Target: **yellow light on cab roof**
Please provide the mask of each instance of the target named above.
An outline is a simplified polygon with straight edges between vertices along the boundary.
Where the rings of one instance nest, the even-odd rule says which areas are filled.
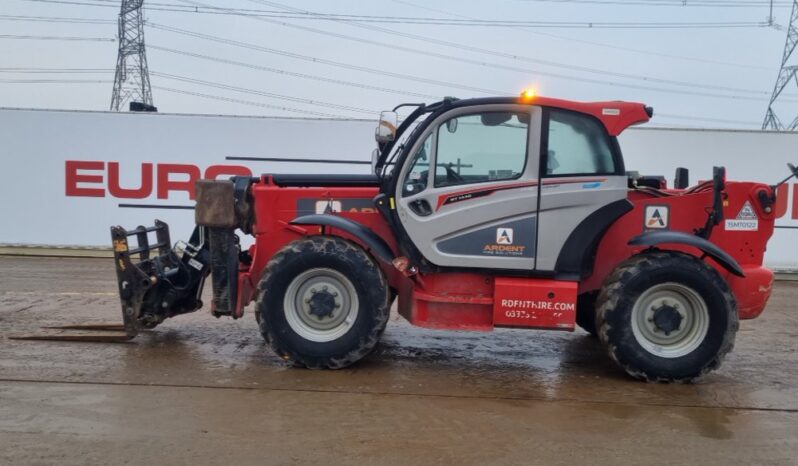
[[[521,92],[521,98],[527,100],[536,97],[536,93],[535,89],[531,88],[527,88]]]

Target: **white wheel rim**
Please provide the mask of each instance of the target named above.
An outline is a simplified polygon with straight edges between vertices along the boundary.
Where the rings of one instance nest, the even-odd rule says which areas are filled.
[[[342,337],[350,330],[357,318],[359,310],[359,303],[356,289],[350,280],[340,272],[327,268],[313,268],[305,271],[293,279],[285,292],[283,307],[286,320],[293,331],[303,338],[315,342],[330,342]]]
[[[694,290],[684,285],[672,282],[668,282],[655,285],[643,292],[636,300],[632,310],[631,324],[634,335],[638,343],[648,352],[664,358],[677,358],[692,353],[704,340],[709,330],[709,314],[707,305],[701,296]]]

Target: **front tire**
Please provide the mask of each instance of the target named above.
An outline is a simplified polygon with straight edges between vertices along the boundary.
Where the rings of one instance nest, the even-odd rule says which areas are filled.
[[[329,236],[314,236],[293,242],[274,255],[268,264],[260,281],[257,308],[261,333],[277,355],[297,366],[334,369],[346,367],[360,360],[372,351],[385,327],[389,316],[389,289],[382,271],[373,259],[359,246],[341,238]]]
[[[652,252],[638,255],[621,264],[606,280],[597,301],[597,322],[600,338],[612,358],[632,377],[649,381],[670,382],[690,382],[719,367],[723,358],[732,348],[739,325],[735,300],[727,284],[716,270],[694,256],[675,252]]]

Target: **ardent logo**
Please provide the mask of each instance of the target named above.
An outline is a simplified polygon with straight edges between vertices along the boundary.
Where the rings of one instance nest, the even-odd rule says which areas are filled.
[[[493,244],[489,244],[484,246],[483,253],[507,253],[522,254],[526,248],[526,246],[516,245],[505,245]]]
[[[520,245],[513,245],[514,239],[514,230],[511,228],[501,227],[496,230],[496,244],[486,244],[483,249],[483,254],[513,255],[514,256],[522,255],[526,248],[526,246]]]
[[[316,201],[315,206],[315,210],[316,214],[340,213],[342,210],[342,202],[333,200],[328,200]]]
[[[513,228],[497,228],[496,235],[496,244],[500,244],[509,245],[513,244]]]
[[[669,226],[669,206],[650,205],[646,206],[645,213],[644,227],[647,229],[667,229]]]

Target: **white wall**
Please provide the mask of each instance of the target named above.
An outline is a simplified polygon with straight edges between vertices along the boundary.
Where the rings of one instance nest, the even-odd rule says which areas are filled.
[[[368,165],[322,164],[278,162],[230,161],[227,157],[252,157],[353,160],[368,161],[373,147],[374,122],[362,120],[327,120],[245,117],[0,109],[0,172],[3,176],[0,185],[0,244],[108,245],[110,224],[122,224],[128,228],[160,218],[171,225],[173,240],[187,237],[193,227],[193,211],[149,208],[121,208],[119,204],[188,206],[192,204],[186,192],[172,190],[166,199],[158,199],[158,165],[177,164],[196,167],[203,174],[210,165],[234,165],[248,167],[253,173],[282,172],[368,173]],[[766,133],[753,131],[675,130],[633,128],[620,137],[628,169],[647,174],[664,174],[671,183],[675,166],[690,168],[691,181],[710,178],[712,165],[726,165],[729,179],[745,179],[773,183],[787,175],[786,162],[798,163],[798,133]],[[121,188],[139,188],[142,181],[142,164],[153,164],[153,188],[151,194],[141,199],[121,199],[109,193],[109,162],[119,162]],[[768,251],[767,262],[775,266],[798,266],[798,250],[792,246],[798,236],[798,230],[777,229]],[[100,170],[80,169],[79,175],[99,177],[97,181],[70,183],[73,187],[93,189],[103,197],[67,196],[66,161],[102,162]],[[787,214],[776,223],[780,226],[798,226],[793,217],[791,189]],[[170,175],[172,181],[188,180],[186,175]]]
[[[120,185],[125,188],[137,188],[142,184],[142,163],[195,165],[202,173],[213,164],[249,166],[253,173],[320,171],[331,173],[368,173],[369,165],[314,164],[275,162],[246,162],[225,160],[232,156],[282,158],[357,159],[368,161],[373,147],[374,122],[347,120],[329,120],[93,112],[76,112],[0,109],[0,172],[4,175],[0,187],[0,243],[64,245],[108,245],[110,240],[109,226],[119,224],[131,228],[139,224],[150,225],[155,217],[170,223],[173,240],[186,239],[193,229],[193,210],[120,208],[119,204],[193,205],[186,192],[170,192],[167,199],[157,198],[157,166],[153,167],[153,193],[143,199],[119,199],[108,193],[108,162],[119,162]],[[79,169],[81,176],[101,176],[100,182],[79,182],[78,187],[105,191],[103,197],[67,196],[66,161],[105,161],[105,170]],[[172,175],[173,180],[188,179],[188,176]]]

